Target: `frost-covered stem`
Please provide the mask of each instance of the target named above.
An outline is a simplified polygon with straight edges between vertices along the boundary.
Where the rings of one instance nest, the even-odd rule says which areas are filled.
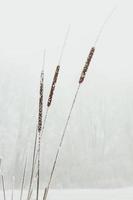
[[[36,132],[34,142],[33,156],[32,161],[32,168],[31,172],[30,181],[28,192],[27,200],[30,200],[30,196],[31,190],[33,179],[34,174],[35,162],[35,156],[37,144],[37,137],[38,131],[37,133],[37,129],[36,127]]]
[[[39,102],[39,106],[38,121],[38,148],[37,152],[38,156],[38,166],[36,167],[38,167],[37,171],[38,169],[37,174],[38,172],[37,181],[37,189],[36,200],[38,200],[39,196],[39,192],[40,180],[40,154],[41,138],[42,125],[43,111],[43,97],[44,81],[44,71],[41,72],[40,83],[40,91]]]
[[[23,172],[22,180],[21,187],[20,200],[22,200],[23,196],[24,187],[25,179],[26,172],[27,164],[27,156],[26,158]]]
[[[71,107],[67,118],[63,132],[61,138],[56,154],[56,155],[53,165],[50,175],[50,177],[48,183],[47,188],[45,188],[43,199],[44,200],[46,200],[49,190],[50,186],[53,176],[56,165],[59,155],[64,139],[65,135],[68,125],[73,109],[75,104],[78,93],[80,88],[80,84],[79,84],[76,91]]]

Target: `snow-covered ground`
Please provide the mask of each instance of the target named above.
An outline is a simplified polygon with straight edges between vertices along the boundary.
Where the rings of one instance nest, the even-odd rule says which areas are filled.
[[[107,190],[100,189],[96,189],[78,190],[50,190],[47,200],[132,200],[133,198],[133,188],[126,188],[124,189],[105,189]],[[18,191],[17,190],[14,194],[14,200],[18,200],[20,197],[20,192]],[[8,191],[6,194],[6,200],[10,200],[11,198],[11,191]],[[1,191],[0,194],[0,200],[3,200],[3,195]],[[26,191],[23,199],[26,199],[25,196],[27,194]]]

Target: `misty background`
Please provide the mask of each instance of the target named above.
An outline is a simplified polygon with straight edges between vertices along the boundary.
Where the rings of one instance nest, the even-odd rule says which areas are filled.
[[[6,0],[0,2],[0,154],[3,159],[2,169],[6,180],[7,187],[10,187],[13,175],[15,175],[15,187],[19,188],[27,151],[29,152],[27,181],[30,174],[31,166],[31,159],[37,119],[40,74],[42,65],[43,53],[43,49],[46,48],[46,62],[44,76],[45,84],[44,93],[45,113],[47,99],[53,76],[60,54],[66,31],[70,23],[71,28],[61,65],[61,70],[52,106],[51,106],[46,126],[45,133],[42,139],[41,164],[41,178],[42,188],[47,183],[59,141],[77,86],[82,67],[83,67],[90,49],[93,45],[99,30],[104,21],[115,5],[117,5],[117,9],[106,25],[97,45],[95,54],[84,83],[81,87],[72,115],[63,146],[56,168],[52,184],[52,188],[74,188],[121,187],[133,184],[133,125],[132,121],[133,101],[133,61],[132,56],[133,48],[132,1],[100,0],[102,1],[92,0],[58,0],[54,1],[50,0],[26,0],[20,1],[14,0],[10,1]]]

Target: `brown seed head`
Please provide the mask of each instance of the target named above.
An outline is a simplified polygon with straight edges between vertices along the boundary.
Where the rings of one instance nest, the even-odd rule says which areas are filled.
[[[50,92],[47,104],[48,107],[50,107],[50,105],[51,105],[54,92],[56,84],[58,77],[60,68],[59,64],[56,68],[53,80]]]
[[[79,80],[79,84],[81,84],[84,80],[88,69],[92,58],[94,54],[95,48],[96,47],[92,47],[87,58],[87,60],[84,67]]]
[[[40,91],[39,102],[39,106],[38,121],[38,132],[40,132],[42,128],[42,123],[43,109],[43,94],[44,80],[44,74],[42,71],[41,75],[40,86]]]

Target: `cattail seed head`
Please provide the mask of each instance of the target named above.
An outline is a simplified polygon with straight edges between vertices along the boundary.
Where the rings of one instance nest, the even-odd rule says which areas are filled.
[[[47,107],[51,107],[49,106],[51,105],[54,92],[56,84],[58,77],[60,68],[59,64],[56,68],[53,80],[50,92],[47,104]]]
[[[43,109],[43,95],[44,81],[44,73],[43,70],[41,74],[40,85],[40,91],[39,102],[39,106],[38,121],[38,132],[40,132],[42,128],[42,123]]]
[[[84,81],[85,77],[86,74],[89,66],[92,58],[94,54],[95,48],[96,47],[92,47],[87,58],[87,60],[84,67],[79,80],[79,84],[80,84]]]

